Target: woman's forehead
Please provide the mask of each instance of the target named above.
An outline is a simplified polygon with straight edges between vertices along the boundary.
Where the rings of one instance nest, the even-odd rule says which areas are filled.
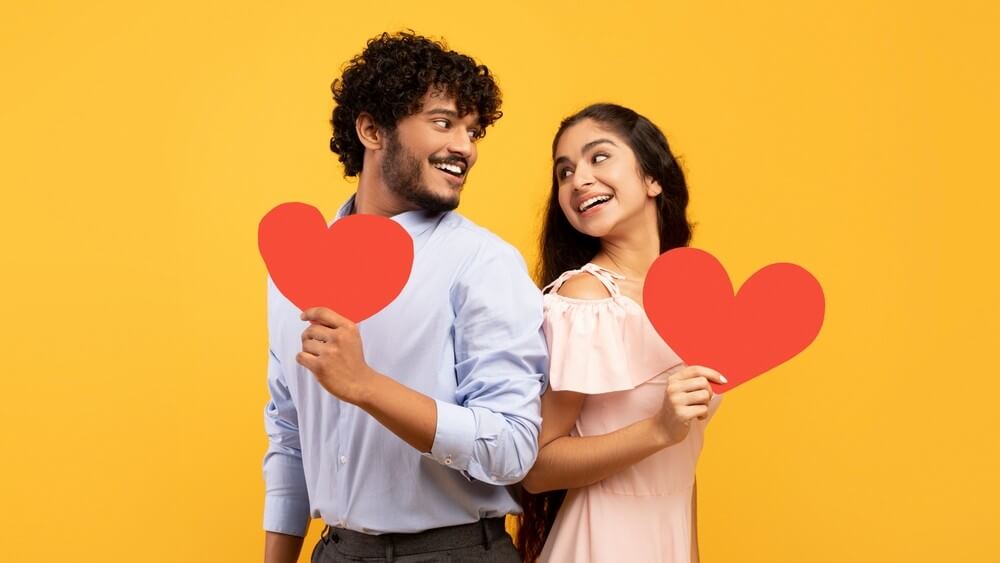
[[[554,159],[558,159],[580,153],[600,144],[609,144],[619,147],[625,147],[626,145],[619,135],[610,128],[603,124],[588,118],[572,125],[562,133],[557,143]]]

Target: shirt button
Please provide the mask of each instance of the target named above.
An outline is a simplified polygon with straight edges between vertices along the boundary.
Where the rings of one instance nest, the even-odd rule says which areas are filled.
[[[347,460],[346,456],[341,456],[340,459],[340,463],[342,464],[346,464]]]
[[[452,463],[452,458],[449,456],[447,456],[444,460],[444,464],[449,465],[453,464]]]
[[[491,480],[495,481],[497,480],[497,476],[495,474],[491,474]]]

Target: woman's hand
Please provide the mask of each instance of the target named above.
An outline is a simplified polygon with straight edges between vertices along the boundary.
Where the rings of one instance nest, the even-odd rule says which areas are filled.
[[[702,366],[689,366],[672,374],[668,378],[662,406],[654,418],[658,430],[670,445],[678,443],[686,438],[692,420],[705,418],[708,413],[708,406],[713,394],[710,383],[724,384],[728,382],[723,375],[716,371]]]

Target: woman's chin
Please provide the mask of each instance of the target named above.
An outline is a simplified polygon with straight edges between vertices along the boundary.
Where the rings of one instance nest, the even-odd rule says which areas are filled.
[[[604,228],[588,225],[581,228],[576,229],[582,233],[591,237],[598,238],[603,238],[609,234],[611,230],[610,228]]]
[[[581,233],[594,238],[602,238],[612,231],[615,222],[605,220],[602,218],[590,218],[575,216],[570,222],[574,229]]]

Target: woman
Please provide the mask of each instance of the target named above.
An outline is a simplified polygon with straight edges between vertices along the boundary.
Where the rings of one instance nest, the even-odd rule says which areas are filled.
[[[642,310],[642,283],[651,264],[664,251],[689,244],[691,229],[685,214],[688,198],[684,176],[662,133],[653,123],[628,108],[602,103],[585,108],[562,122],[553,144],[553,184],[541,240],[540,277],[545,289],[545,328],[551,355],[549,389],[543,396],[540,450],[537,462],[522,484],[525,491],[518,545],[523,561],[585,562],[697,562],[694,473],[705,425],[720,403],[708,383],[725,383],[724,376],[706,367],[686,366],[656,333]]]

